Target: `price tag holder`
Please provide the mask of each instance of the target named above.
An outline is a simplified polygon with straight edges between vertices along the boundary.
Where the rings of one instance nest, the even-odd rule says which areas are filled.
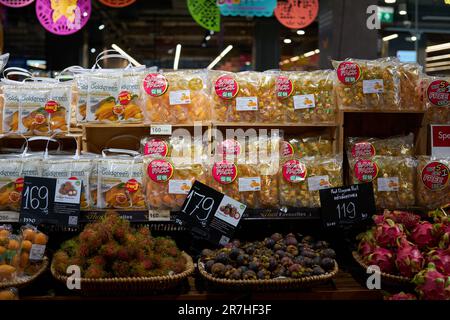
[[[61,179],[24,176],[24,184],[22,192],[22,200],[20,210],[19,222],[24,223],[28,223],[36,225],[45,223],[63,226],[76,227],[78,224],[80,209],[80,200],[82,185],[82,181],[75,179]]]
[[[153,135],[171,135],[172,133],[172,126],[169,124],[165,124],[163,125],[151,125],[150,128],[150,134]]]
[[[176,223],[182,225],[191,230],[194,236],[201,239],[217,245],[224,245],[229,242],[243,215],[247,206],[229,197],[202,183],[195,181],[189,192],[180,212],[175,219]]]
[[[321,212],[321,217],[324,227],[328,228],[356,224],[366,220],[376,213],[376,210],[372,183],[358,184],[334,188],[320,190]]]

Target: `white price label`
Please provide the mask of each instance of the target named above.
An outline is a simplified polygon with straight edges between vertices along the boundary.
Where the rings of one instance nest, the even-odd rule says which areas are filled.
[[[379,178],[377,179],[378,185],[378,191],[381,192],[395,192],[399,191],[399,178],[397,177],[389,177],[385,178]]]
[[[164,124],[166,125],[151,125],[150,130],[150,134],[153,135],[171,135],[172,133],[172,126],[168,124]]]
[[[43,259],[45,253],[46,245],[44,245],[32,244],[30,251],[29,258],[31,260],[35,261],[39,261]]]
[[[371,94],[373,93],[378,94],[383,93],[384,89],[383,79],[375,79],[373,80],[363,80],[363,93],[366,94]]]
[[[169,221],[170,219],[170,210],[154,209],[156,210],[150,209],[149,210],[149,221]]]
[[[239,111],[253,111],[258,110],[258,98],[256,97],[240,97],[236,98],[236,110]]]
[[[303,109],[314,108],[315,106],[315,99],[314,94],[308,94],[304,95],[297,95],[293,97],[294,105],[294,110]]]
[[[260,177],[247,177],[243,178],[239,178],[238,183],[238,188],[240,192],[256,191],[260,191],[261,189],[261,181]]]

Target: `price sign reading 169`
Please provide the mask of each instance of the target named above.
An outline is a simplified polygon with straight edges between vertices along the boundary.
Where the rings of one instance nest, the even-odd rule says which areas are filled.
[[[23,192],[23,208],[26,209],[40,210],[43,214],[48,214],[49,194],[49,189],[45,186],[27,186]]]

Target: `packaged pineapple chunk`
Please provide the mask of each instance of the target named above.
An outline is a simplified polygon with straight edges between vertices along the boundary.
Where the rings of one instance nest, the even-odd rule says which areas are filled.
[[[422,97],[423,93],[422,86],[423,76],[422,71],[423,67],[416,63],[399,63],[398,74],[399,72],[400,86],[400,108],[403,110],[412,110],[419,111],[424,109],[424,106],[422,102]]]
[[[262,161],[258,164],[258,168],[261,181],[261,190],[259,196],[259,206],[262,208],[268,208],[279,209],[279,198],[278,194],[279,190],[278,174],[279,158],[274,162]]]
[[[295,207],[320,207],[320,200],[319,191],[326,188],[342,186],[342,157],[338,155],[335,157],[321,157],[323,158],[307,157],[303,158],[291,157],[282,161],[279,177],[280,193],[280,203],[282,206]]]
[[[423,81],[424,93],[424,103],[426,110],[426,117],[430,123],[439,124],[450,124],[450,77],[436,77],[426,76]]]
[[[449,181],[450,167],[450,158],[437,158],[426,156],[420,156],[418,159],[419,163],[417,169],[417,205],[431,209],[439,207],[449,203],[450,195],[450,185]]]
[[[373,181],[373,186],[376,206],[382,209],[407,208],[415,205],[415,198],[416,180],[415,175],[417,163],[414,158],[405,156],[394,157],[390,156],[375,156],[370,159],[349,159],[350,173],[351,182],[355,184]]]
[[[208,76],[207,71],[203,70],[185,70],[163,73],[150,73],[146,75],[143,81],[143,89],[145,92],[145,118],[147,123],[191,124],[195,121],[206,121],[210,120],[210,106]]]
[[[414,137],[413,132],[405,136],[395,136],[383,139],[379,138],[348,137],[346,145],[348,158],[351,159],[369,159],[376,155],[393,156],[414,156]]]
[[[149,208],[158,210],[160,209],[164,210],[179,211],[185,200],[187,195],[195,180],[206,183],[206,174],[202,164],[198,164],[179,163],[175,162],[170,158],[157,158],[146,156],[144,159],[143,175],[146,188],[146,201]]]
[[[312,137],[292,137],[284,139],[281,144],[280,151],[281,157],[288,157],[292,156],[303,157],[322,156],[327,157],[331,156],[333,147],[332,140],[324,138],[320,136],[316,136]]]
[[[266,71],[261,76],[261,86],[259,100],[260,98],[260,113],[259,111],[260,122],[265,123],[274,123],[278,124],[285,123],[286,119],[285,114],[285,109],[282,101],[291,95],[293,88],[292,83],[287,76],[285,72],[277,71]]]
[[[254,123],[260,121],[259,114],[259,98],[261,94],[261,78],[260,73],[254,72],[245,72],[233,73],[220,71],[211,72],[212,100],[213,109],[212,112],[214,121],[221,122]]]
[[[373,109],[394,110],[400,108],[400,81],[398,73],[398,63],[395,59],[387,58],[372,60],[347,59],[344,61],[332,61],[334,67],[336,71],[336,78],[335,85],[338,105],[342,109],[364,109],[369,110]]]

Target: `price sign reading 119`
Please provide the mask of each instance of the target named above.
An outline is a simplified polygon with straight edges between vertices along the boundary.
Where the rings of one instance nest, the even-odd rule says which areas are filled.
[[[338,216],[339,220],[346,219],[352,219],[356,218],[356,207],[354,202],[348,202],[350,203],[345,203],[337,204],[336,209],[338,213]]]

